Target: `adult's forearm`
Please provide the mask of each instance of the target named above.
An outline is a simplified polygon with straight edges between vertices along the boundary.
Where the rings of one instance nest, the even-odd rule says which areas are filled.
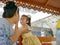
[[[12,45],[15,41],[16,43],[16,41],[21,34],[19,31],[16,31],[10,38],[12,42]]]

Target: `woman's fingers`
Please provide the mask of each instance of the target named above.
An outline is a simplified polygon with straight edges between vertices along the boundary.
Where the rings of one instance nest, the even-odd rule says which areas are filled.
[[[21,28],[20,30],[21,34],[27,33],[31,31],[29,30],[24,29],[26,28]]]

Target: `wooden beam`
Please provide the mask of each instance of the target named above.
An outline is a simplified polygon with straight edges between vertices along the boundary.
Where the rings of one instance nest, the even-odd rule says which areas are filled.
[[[47,0],[47,3],[46,1],[45,6],[49,5],[47,4],[52,0]]]

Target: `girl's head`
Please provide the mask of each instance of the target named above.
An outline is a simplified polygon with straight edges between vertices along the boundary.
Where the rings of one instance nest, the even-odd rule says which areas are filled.
[[[24,25],[29,24],[27,25],[31,26],[31,16],[29,15],[22,15],[21,20],[20,21],[22,25]]]

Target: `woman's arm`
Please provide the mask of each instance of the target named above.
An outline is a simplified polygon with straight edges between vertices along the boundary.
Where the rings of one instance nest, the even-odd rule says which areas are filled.
[[[24,33],[30,32],[27,30],[24,29],[26,28],[20,28],[18,31],[18,24],[16,24],[15,28],[15,32],[14,33],[10,38],[12,42],[12,45],[19,37],[20,36]]]
[[[10,39],[13,45],[14,41],[15,43],[16,41],[21,34],[21,30],[20,32],[18,31],[14,32],[14,33],[10,38]]]

